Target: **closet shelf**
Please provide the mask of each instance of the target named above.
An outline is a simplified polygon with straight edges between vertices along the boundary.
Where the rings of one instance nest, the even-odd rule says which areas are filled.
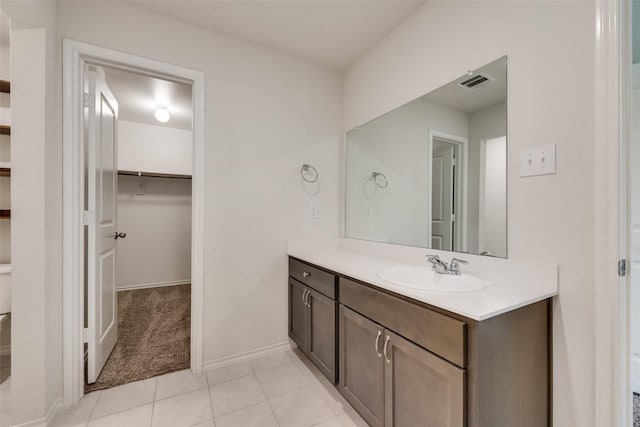
[[[6,125],[0,125],[0,134],[3,135],[10,135],[11,133],[11,127]]]
[[[10,219],[11,217],[11,211],[6,209],[0,209],[0,219]]]
[[[119,175],[134,176],[148,177],[163,178],[186,179],[192,179],[192,175],[176,174],[157,173],[153,172],[143,172],[133,171],[119,170],[118,173]]]
[[[10,93],[10,81],[4,80],[0,80],[0,92],[5,93]]]

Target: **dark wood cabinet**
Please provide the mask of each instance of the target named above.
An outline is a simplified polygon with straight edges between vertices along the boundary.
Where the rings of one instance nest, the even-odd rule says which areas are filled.
[[[464,399],[465,371],[392,332],[385,329],[384,357],[385,361],[385,427],[414,427],[418,425],[422,427],[464,427]]]
[[[289,336],[298,346],[333,384],[337,383],[336,321],[337,313],[337,301],[329,296],[335,296],[336,276],[294,259],[290,259],[289,296]]]
[[[384,425],[385,392],[384,387],[384,363],[382,351],[383,347],[384,330],[381,326],[341,304],[339,308],[339,349],[340,380],[338,386],[340,391],[347,400],[361,415],[369,425],[376,427]]]
[[[303,285],[293,279],[289,279],[289,337],[297,344],[300,349],[304,350],[308,345],[309,340],[308,311],[306,304],[306,296],[307,288]]]
[[[464,413],[464,370],[446,361],[341,304],[339,309],[340,375],[339,390],[347,400],[372,427],[463,427]]]
[[[311,289],[308,298],[309,324],[309,335],[307,353],[309,357],[323,374],[331,381],[335,384],[337,379],[336,364],[336,312],[337,302]]]
[[[542,427],[550,426],[550,299],[543,300],[479,321],[462,316],[385,289],[344,277],[290,257],[289,298],[289,336],[325,375],[334,383],[345,398],[360,414],[368,424],[374,427],[478,427],[497,426]]]

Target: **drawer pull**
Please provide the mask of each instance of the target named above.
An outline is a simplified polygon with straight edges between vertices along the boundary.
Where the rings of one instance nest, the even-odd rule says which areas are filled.
[[[384,356],[385,360],[386,363],[389,364],[391,363],[391,359],[388,356],[387,352],[388,344],[390,340],[390,338],[387,334],[385,341],[383,351]]]
[[[308,278],[311,274],[310,272],[304,271],[303,273],[303,277],[306,278]]]
[[[379,352],[379,342],[381,335],[382,337],[382,332],[379,330],[378,329],[377,335],[374,346],[375,348],[376,353],[379,359],[383,357],[383,354]]]

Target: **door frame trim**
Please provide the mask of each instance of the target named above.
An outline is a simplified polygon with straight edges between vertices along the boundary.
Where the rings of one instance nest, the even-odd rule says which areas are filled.
[[[617,271],[618,258],[628,258],[627,238],[627,198],[625,153],[628,145],[628,94],[630,38],[630,12],[628,2],[597,0],[595,4],[595,47],[594,114],[595,118],[594,149],[594,220],[594,312],[595,328],[594,351],[595,361],[594,396],[594,425],[630,426],[632,408],[630,391],[628,311],[628,297],[629,285],[628,276],[620,278]]]
[[[204,190],[205,178],[204,155],[204,112],[205,80],[203,72],[137,56],[69,39],[63,39],[63,248],[63,393],[65,406],[77,404],[84,393],[84,365],[82,332],[84,321],[84,227],[82,223],[83,199],[84,195],[82,131],[84,74],[83,65],[87,60],[95,64],[103,63],[120,67],[158,73],[191,83],[193,96],[193,157],[192,191],[191,294],[191,369],[195,374],[203,371],[203,361],[204,225]]]
[[[432,174],[433,168],[433,147],[434,139],[441,139],[453,144],[460,146],[462,155],[461,164],[461,172],[460,179],[462,191],[458,193],[458,200],[461,207],[460,217],[458,229],[458,238],[463,237],[459,240],[461,247],[455,252],[467,252],[467,232],[468,226],[467,222],[468,218],[467,211],[468,177],[468,138],[442,132],[433,129],[429,129],[428,134],[428,168],[429,174]],[[431,246],[432,232],[432,214],[431,210],[433,193],[430,185],[427,190],[428,214],[428,241]]]

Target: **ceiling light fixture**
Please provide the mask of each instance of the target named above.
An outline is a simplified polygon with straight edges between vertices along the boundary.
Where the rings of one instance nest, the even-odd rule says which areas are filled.
[[[159,122],[164,123],[168,122],[170,118],[170,114],[167,108],[167,107],[162,106],[158,106],[155,112],[155,117]]]

